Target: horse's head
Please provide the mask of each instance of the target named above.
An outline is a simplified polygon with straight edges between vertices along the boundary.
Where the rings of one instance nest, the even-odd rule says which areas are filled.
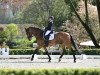
[[[31,34],[30,28],[25,28],[26,34],[29,41],[31,41],[32,37],[32,32]]]
[[[34,35],[36,37],[38,38],[42,37],[43,32],[44,31],[38,28],[32,27],[28,27],[30,28],[25,28],[27,36],[27,37],[30,41]]]

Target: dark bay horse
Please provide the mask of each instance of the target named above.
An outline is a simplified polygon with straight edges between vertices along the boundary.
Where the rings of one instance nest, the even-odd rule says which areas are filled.
[[[57,45],[58,44],[59,44],[63,51],[59,59],[60,62],[61,60],[61,59],[65,52],[66,48],[67,48],[73,52],[74,63],[75,62],[76,62],[75,52],[78,51],[81,55],[81,53],[78,49],[78,47],[73,39],[73,38],[69,33],[63,32],[58,32],[57,34],[56,32],[54,39],[49,41],[48,47]],[[51,59],[51,58],[48,52],[46,46],[45,48],[45,44],[43,36],[43,30],[40,29],[35,27],[28,27],[30,28],[25,28],[27,36],[27,37],[30,41],[32,37],[35,36],[36,37],[37,45],[38,45],[33,54],[31,60],[32,61],[34,57],[34,53],[35,55],[37,53],[39,49],[44,48],[44,51],[45,49],[47,56],[48,54],[49,60],[50,63]],[[75,50],[73,48],[74,46]]]

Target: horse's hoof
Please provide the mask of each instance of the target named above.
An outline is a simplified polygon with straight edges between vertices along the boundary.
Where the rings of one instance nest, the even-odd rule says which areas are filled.
[[[74,60],[74,63],[76,63],[76,60]]]
[[[33,58],[31,58],[31,61],[33,61]]]
[[[50,62],[51,62],[51,60],[47,61]]]
[[[59,61],[60,63],[61,59],[59,59]]]

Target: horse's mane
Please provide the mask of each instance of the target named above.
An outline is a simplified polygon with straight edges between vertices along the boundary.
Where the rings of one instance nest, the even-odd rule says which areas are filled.
[[[28,29],[36,30],[35,31],[35,33],[38,34],[43,37],[43,32],[45,32],[41,29],[36,27],[29,27]]]
[[[43,30],[37,27],[28,27],[38,31],[43,31]]]

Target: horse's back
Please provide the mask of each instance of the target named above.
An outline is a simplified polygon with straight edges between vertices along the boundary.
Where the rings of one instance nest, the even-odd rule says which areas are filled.
[[[71,43],[70,34],[65,32],[59,32],[57,33],[56,33],[55,37],[56,43],[61,44],[61,47],[64,48],[65,48],[65,45],[68,49],[69,48],[71,47]]]
[[[70,37],[70,34],[66,32],[59,32],[55,34],[57,35],[55,36],[64,37],[65,36],[66,37]]]

